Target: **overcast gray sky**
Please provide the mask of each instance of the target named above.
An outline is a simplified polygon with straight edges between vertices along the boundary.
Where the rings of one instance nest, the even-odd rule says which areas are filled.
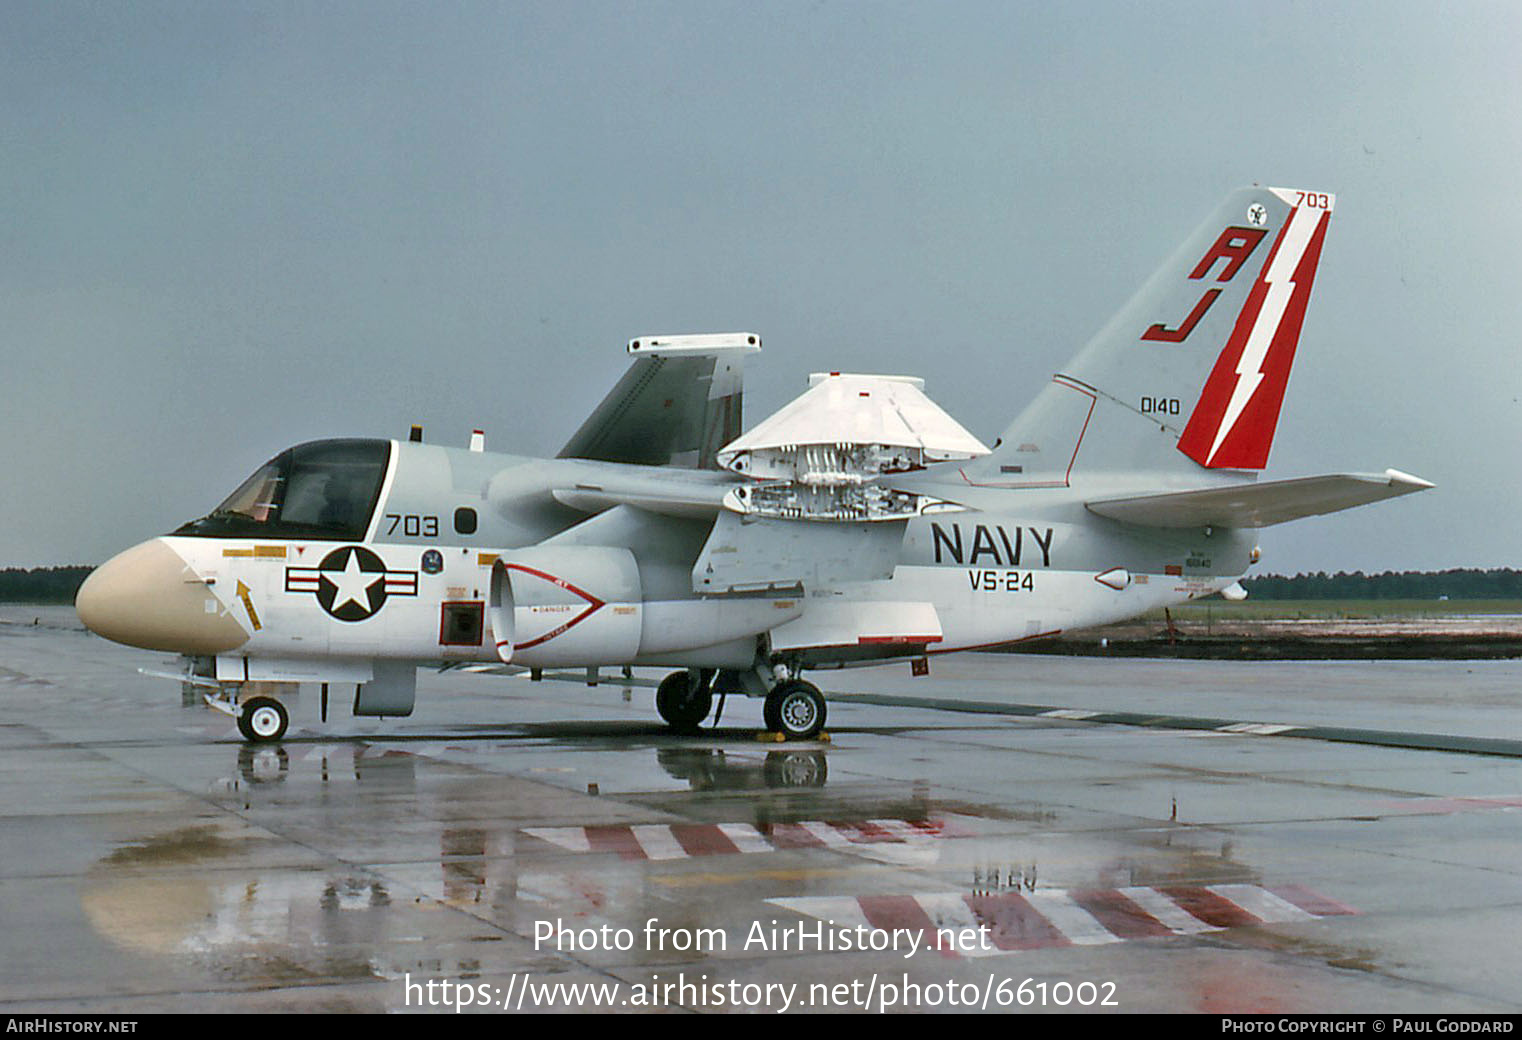
[[[988,442],[1231,188],[1254,182],[1337,192],[1338,198],[1268,476],[1398,467],[1439,483],[1437,492],[1264,532],[1265,571],[1517,566],[1522,393],[1518,172],[1522,167],[1522,6],[1514,3],[1091,4],[955,3],[90,3],[0,0],[0,502],[0,566],[93,562],[207,511],[265,459],[294,442],[333,435],[401,436],[418,420],[432,441],[463,444],[478,425],[494,449],[552,454],[624,369],[626,339],[651,332],[754,330],[767,346],[748,371],[748,418],[755,422],[802,390],[811,369],[920,374],[937,402]]]

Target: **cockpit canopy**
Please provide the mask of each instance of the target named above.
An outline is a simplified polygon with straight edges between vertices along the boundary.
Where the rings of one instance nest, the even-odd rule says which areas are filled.
[[[311,442],[286,450],[260,468],[209,515],[181,526],[174,534],[210,537],[242,537],[356,541],[363,539],[378,501],[390,453],[390,441],[370,439],[336,439]]]

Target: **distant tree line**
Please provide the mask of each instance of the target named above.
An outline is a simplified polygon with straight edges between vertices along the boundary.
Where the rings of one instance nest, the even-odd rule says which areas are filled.
[[[1243,579],[1241,583],[1253,598],[1270,600],[1381,599],[1515,599],[1522,598],[1522,571],[1511,569],[1456,569],[1439,572],[1387,572],[1366,575],[1362,572],[1302,573],[1292,577],[1269,575]]]
[[[27,569],[7,568],[0,571],[0,602],[55,603],[72,603],[80,586],[93,568],[88,566],[67,566],[61,567]]]

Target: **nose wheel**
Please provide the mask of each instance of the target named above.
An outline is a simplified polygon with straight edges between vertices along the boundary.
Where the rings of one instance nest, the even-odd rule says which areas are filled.
[[[780,683],[771,690],[764,703],[763,718],[769,730],[782,733],[790,739],[804,740],[813,738],[823,729],[826,718],[826,705],[821,693],[813,684],[799,678]]]
[[[288,727],[288,712],[280,701],[267,697],[254,697],[245,702],[236,720],[239,730],[246,740],[257,743],[276,741],[283,737]]]

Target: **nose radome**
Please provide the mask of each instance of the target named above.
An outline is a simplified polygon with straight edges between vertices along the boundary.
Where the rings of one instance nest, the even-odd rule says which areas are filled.
[[[94,570],[79,589],[75,606],[80,619],[91,631],[115,642],[146,649],[191,654],[221,654],[236,648],[248,640],[248,634],[183,560],[163,539],[154,539],[125,551]]]

